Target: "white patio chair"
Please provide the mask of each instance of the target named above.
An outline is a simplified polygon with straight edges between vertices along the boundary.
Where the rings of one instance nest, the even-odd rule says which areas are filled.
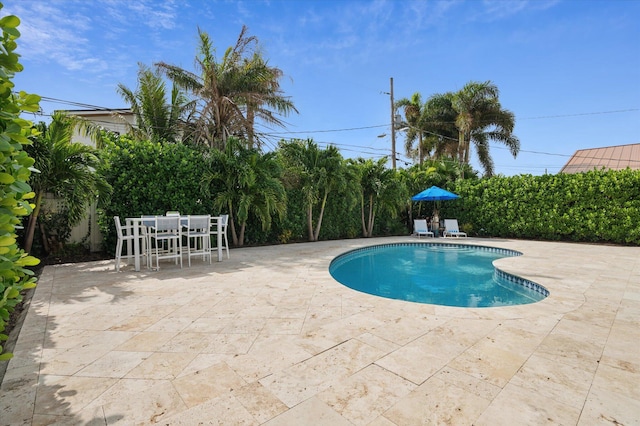
[[[191,266],[191,256],[202,256],[204,262],[207,256],[209,260],[209,264],[211,264],[211,243],[210,239],[211,217],[210,215],[192,215],[187,218],[186,234],[187,244],[187,253],[189,266]]]
[[[223,241],[221,246],[223,250],[226,250],[228,260],[229,258],[229,246],[227,234],[227,228],[229,219],[229,215],[228,214],[224,215],[221,215],[219,220],[217,224],[221,229],[222,236],[221,240]],[[212,228],[210,234],[215,237],[217,231]],[[213,226],[213,221],[212,224]]]
[[[159,271],[159,261],[162,259],[175,259],[176,264],[180,263],[182,269],[182,233],[179,216],[155,216],[155,225],[148,230],[149,234],[149,251],[151,258],[151,265],[155,257],[156,267]]]
[[[443,233],[443,237],[467,237],[467,234],[459,230],[458,222],[457,219],[444,219],[444,225],[445,229]]]
[[[414,234],[419,238],[422,236],[428,236],[435,237],[434,233],[428,230],[427,223],[426,219],[414,219]]]
[[[114,220],[117,234],[117,241],[115,255],[116,257],[115,270],[119,272],[122,254],[124,247],[124,242],[129,241],[133,242],[135,238],[134,231],[134,225],[123,225],[121,224],[119,216],[114,216]],[[131,253],[128,253],[128,257],[130,257]],[[144,253],[144,250],[140,252]]]
[[[223,245],[222,247],[225,251],[226,249],[227,257],[229,260],[229,245],[227,233],[227,229],[229,220],[229,216],[227,213],[226,215],[222,215],[222,239]]]

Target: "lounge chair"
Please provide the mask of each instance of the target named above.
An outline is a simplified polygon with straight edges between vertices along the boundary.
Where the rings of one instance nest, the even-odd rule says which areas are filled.
[[[414,235],[416,235],[419,239],[422,235],[427,236],[429,236],[434,237],[434,233],[428,230],[427,223],[428,222],[424,219],[414,219]]]
[[[457,219],[445,219],[444,221],[445,225],[445,229],[443,233],[443,237],[467,237],[467,234],[459,230],[458,222]]]

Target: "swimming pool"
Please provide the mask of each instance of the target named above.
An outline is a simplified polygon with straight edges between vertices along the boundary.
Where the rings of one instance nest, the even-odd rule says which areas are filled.
[[[492,261],[500,258],[521,255],[518,251],[489,247],[461,244],[433,243],[401,243],[371,246],[350,251],[338,256],[331,262],[329,270],[334,279],[346,286],[358,291],[383,297],[421,303],[463,307],[495,307],[534,303],[543,299],[549,294],[544,287],[525,279],[508,274],[494,268]]]

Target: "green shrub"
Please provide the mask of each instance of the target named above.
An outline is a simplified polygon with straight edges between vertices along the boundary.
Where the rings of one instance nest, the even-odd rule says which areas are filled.
[[[29,144],[32,123],[19,117],[22,111],[36,112],[39,108],[39,96],[13,92],[14,85],[12,81],[15,73],[22,71],[23,67],[18,61],[18,56],[14,51],[17,46],[15,41],[20,35],[17,27],[20,22],[16,16],[5,16],[0,19],[2,31],[2,49],[0,49],[0,343],[8,338],[2,333],[11,313],[22,299],[22,291],[35,286],[36,278],[32,276],[33,272],[25,267],[37,265],[40,260],[26,254],[23,250],[18,248],[16,226],[20,224],[20,217],[26,216],[33,210],[28,201],[34,196],[30,186],[26,183],[30,175],[29,167],[35,163],[23,149],[23,145]],[[10,359],[11,354],[3,352],[3,348],[0,344],[0,360]]]
[[[458,181],[454,190],[462,199],[443,203],[442,213],[448,217],[455,217],[462,223],[471,225],[477,235],[484,236],[587,242],[601,242],[640,245],[640,171],[627,169],[619,171],[593,171],[585,173],[535,176],[529,175]]]
[[[202,151],[198,148],[181,144],[163,144],[146,141],[134,141],[126,136],[112,136],[105,136],[105,146],[103,150],[105,165],[101,171],[109,184],[113,187],[111,202],[101,210],[99,220],[100,227],[104,238],[104,247],[107,252],[112,252],[115,247],[116,238],[113,217],[117,215],[123,222],[125,217],[138,217],[142,215],[162,215],[171,210],[177,210],[186,214],[219,214],[213,210],[211,198],[205,196],[201,186],[201,179],[206,170]]]

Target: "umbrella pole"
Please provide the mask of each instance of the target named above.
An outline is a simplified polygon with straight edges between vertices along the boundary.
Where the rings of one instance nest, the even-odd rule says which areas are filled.
[[[432,215],[432,232],[433,230],[435,236],[439,237],[439,216],[438,201],[434,199],[434,209]]]

